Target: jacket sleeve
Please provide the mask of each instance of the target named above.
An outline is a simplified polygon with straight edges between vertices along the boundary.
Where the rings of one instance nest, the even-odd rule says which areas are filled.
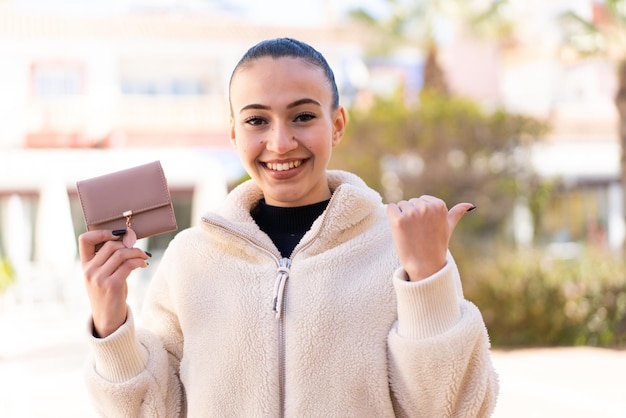
[[[147,331],[136,329],[130,306],[126,323],[110,336],[100,339],[91,336],[92,330],[91,318],[89,325],[91,352],[84,373],[87,388],[97,412],[101,417],[160,417],[167,418],[184,416],[182,391],[177,371],[177,362],[174,356],[165,350],[161,341],[158,337]]]
[[[419,282],[406,282],[406,273],[400,268],[394,274],[393,281],[398,301],[398,319],[388,336],[390,386],[396,417],[488,417],[493,413],[499,389],[498,378],[491,362],[489,337],[478,307],[463,298],[459,274],[453,259],[449,254],[446,266],[434,275]]]

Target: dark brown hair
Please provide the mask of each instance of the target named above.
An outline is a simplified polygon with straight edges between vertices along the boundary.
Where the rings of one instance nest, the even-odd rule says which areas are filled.
[[[322,69],[330,86],[332,95],[332,105],[334,110],[339,107],[339,97],[338,90],[333,71],[322,54],[306,43],[290,38],[276,38],[263,41],[250,48],[242,57],[237,64],[232,72],[229,84],[229,93],[234,75],[241,69],[246,67],[250,63],[264,57],[278,58],[285,57],[300,58]]]

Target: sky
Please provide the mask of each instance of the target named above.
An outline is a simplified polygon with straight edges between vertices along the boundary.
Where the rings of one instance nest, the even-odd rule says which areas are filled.
[[[217,8],[237,11],[255,21],[270,24],[295,25],[315,25],[324,22],[328,15],[327,6],[331,6],[333,15],[340,16],[350,9],[364,8],[374,14],[383,14],[385,9],[385,0],[264,0],[260,1],[240,0],[110,0],[106,1],[84,0],[15,0],[18,8],[23,11],[85,16],[121,14],[137,8],[150,9],[177,8],[184,7],[195,12],[209,13]]]

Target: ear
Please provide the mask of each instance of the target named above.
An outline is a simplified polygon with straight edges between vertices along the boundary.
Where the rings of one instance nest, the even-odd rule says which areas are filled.
[[[234,147],[236,145],[236,141],[234,124],[234,120],[232,116],[231,115],[229,122],[229,127],[230,125],[229,132],[230,139],[231,145]]]
[[[333,147],[339,144],[345,132],[347,121],[347,119],[344,107],[340,107],[334,111],[333,122],[333,126],[332,145]]]

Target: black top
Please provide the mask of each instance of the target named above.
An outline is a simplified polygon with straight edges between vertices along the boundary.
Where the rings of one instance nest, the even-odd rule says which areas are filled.
[[[283,257],[289,257],[306,232],[310,229],[313,223],[325,210],[330,200],[328,200],[313,204],[299,207],[280,207],[268,205],[263,198],[256,207],[252,210],[251,215],[261,230],[269,236],[279,250]]]

